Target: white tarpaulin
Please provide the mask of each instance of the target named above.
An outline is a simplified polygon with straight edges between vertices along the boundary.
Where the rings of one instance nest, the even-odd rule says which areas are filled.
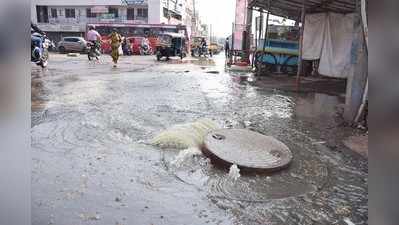
[[[355,14],[319,13],[321,14],[310,14],[305,17],[305,24],[302,55],[304,60],[315,60],[320,59],[319,68],[318,70],[319,74],[332,77],[347,78],[351,70],[351,52],[354,33],[354,22]]]
[[[347,78],[351,70],[351,52],[353,39],[354,25],[354,18],[355,14],[345,14],[347,15],[333,13],[329,13],[328,18],[328,22],[326,25],[324,42],[321,55],[319,67],[319,73],[327,76],[343,78]]]
[[[323,45],[325,29],[327,20],[327,13],[318,13],[316,14],[310,14],[306,15],[305,20],[304,32],[303,37],[303,53],[302,58],[305,60],[315,60],[320,59]]]

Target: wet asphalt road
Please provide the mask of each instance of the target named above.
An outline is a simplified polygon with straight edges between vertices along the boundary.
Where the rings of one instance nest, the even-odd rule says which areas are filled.
[[[367,224],[367,160],[345,148],[341,142],[351,131],[341,125],[336,106],[342,103],[342,98],[321,93],[291,93],[263,87],[252,77],[246,78],[242,74],[225,72],[223,55],[210,60],[187,59],[183,61],[157,62],[153,56],[122,57],[119,68],[112,68],[110,57],[104,55],[98,63],[89,62],[85,56],[71,57],[56,54],[52,56],[47,70],[32,65],[32,223],[36,225],[51,224],[63,225],[94,224],[112,225],[116,224],[131,225],[262,224],[290,225],[299,224],[346,224],[345,218],[356,224]],[[191,157],[177,168],[170,164],[179,152],[175,150],[161,150],[146,143],[158,133],[176,124],[191,122],[202,118],[212,119],[222,127],[251,129],[264,134],[274,136],[285,143],[293,151],[294,161],[288,169],[274,174],[244,174],[235,182],[228,179],[226,170],[213,166],[202,156]]]

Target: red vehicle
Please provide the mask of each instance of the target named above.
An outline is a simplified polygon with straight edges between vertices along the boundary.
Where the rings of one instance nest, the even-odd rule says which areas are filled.
[[[93,24],[87,24],[87,28],[90,26],[95,26],[97,31],[99,32],[102,37],[103,41],[101,48],[102,53],[107,54],[111,53],[111,47],[108,41],[108,36],[112,31],[115,27],[117,29],[118,33],[127,38],[130,43],[132,50],[133,54],[140,54],[140,49],[141,41],[143,37],[147,36],[150,42],[150,46],[154,49],[156,48],[157,40],[159,34],[171,32],[176,33],[182,33],[188,38],[186,26],[182,25],[176,25],[154,24],[130,24],[108,23],[95,23]]]

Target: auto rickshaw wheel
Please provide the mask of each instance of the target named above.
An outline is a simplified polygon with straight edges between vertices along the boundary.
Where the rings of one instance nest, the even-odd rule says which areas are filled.
[[[158,51],[156,55],[157,61],[160,61],[161,57],[160,51],[159,53]]]

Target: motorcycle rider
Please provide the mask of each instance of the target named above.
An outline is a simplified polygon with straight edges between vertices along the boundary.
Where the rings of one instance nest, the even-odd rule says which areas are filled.
[[[42,53],[41,50],[43,43],[43,37],[45,36],[45,32],[38,28],[35,24],[31,22],[31,32],[33,32],[31,35],[31,49],[33,60],[31,61],[39,61]]]
[[[206,38],[202,38],[200,44],[200,48],[201,48],[200,50],[201,54],[199,55],[203,54],[205,56],[207,53],[207,43],[205,39]]]
[[[89,31],[87,33],[87,41],[93,45],[94,45],[96,54],[99,55],[100,55],[99,48],[102,41],[101,35],[96,31],[95,26],[89,26]]]
[[[147,36],[144,36],[143,40],[142,38],[141,46],[144,51],[148,51],[150,47],[150,44],[148,39]]]

